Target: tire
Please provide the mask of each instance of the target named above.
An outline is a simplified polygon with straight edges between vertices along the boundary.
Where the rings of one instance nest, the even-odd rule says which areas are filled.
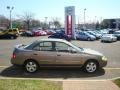
[[[87,38],[88,41],[92,40],[90,39],[92,38]]]
[[[10,39],[15,39],[15,37],[14,36],[10,36]]]
[[[25,62],[24,66],[25,70],[29,73],[33,73],[37,71],[39,66],[38,63],[33,60],[29,60]]]
[[[102,39],[101,42],[104,42]]]
[[[83,70],[88,73],[95,73],[99,68],[99,66],[97,62],[93,60],[89,60],[91,61],[87,61],[83,67]]]

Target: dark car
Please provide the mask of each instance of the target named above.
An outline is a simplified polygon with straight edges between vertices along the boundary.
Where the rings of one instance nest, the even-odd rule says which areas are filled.
[[[0,34],[0,39],[16,39],[18,36],[14,34],[2,34],[1,36]]]
[[[61,33],[65,34],[65,30],[56,30],[56,33]]]
[[[64,39],[68,41],[72,40],[71,39],[71,37],[65,34],[61,33],[57,33],[53,34],[47,38],[53,38]]]
[[[21,36],[26,36],[30,37],[34,36],[32,32],[30,31],[26,31],[22,33]]]

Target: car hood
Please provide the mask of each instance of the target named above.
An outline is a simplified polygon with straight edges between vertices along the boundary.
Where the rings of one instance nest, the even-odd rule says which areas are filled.
[[[83,53],[85,53],[95,55],[103,56],[103,54],[99,52],[88,48],[84,48]]]

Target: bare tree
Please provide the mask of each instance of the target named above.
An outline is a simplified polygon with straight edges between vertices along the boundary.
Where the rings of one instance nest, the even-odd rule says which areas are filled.
[[[31,19],[31,23],[32,27],[40,27],[40,21],[38,20],[33,19],[32,21]]]
[[[61,28],[61,25],[59,20],[57,19],[59,18],[55,18],[54,20],[53,18],[53,23],[55,27],[55,30],[57,28]]]
[[[30,30],[31,21],[33,20],[34,16],[34,14],[30,12],[24,12],[24,14],[22,15],[17,16],[19,17],[23,20],[24,24],[24,27],[28,30]],[[26,26],[27,26],[27,27],[26,28]]]
[[[9,18],[8,20],[5,16],[1,15],[0,16],[0,27],[3,27],[8,28],[9,26],[9,22],[10,24]]]

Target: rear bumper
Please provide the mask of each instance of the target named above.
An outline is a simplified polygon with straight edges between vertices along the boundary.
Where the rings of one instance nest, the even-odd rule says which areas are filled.
[[[16,65],[23,65],[25,63],[23,61],[11,58],[11,64]]]

